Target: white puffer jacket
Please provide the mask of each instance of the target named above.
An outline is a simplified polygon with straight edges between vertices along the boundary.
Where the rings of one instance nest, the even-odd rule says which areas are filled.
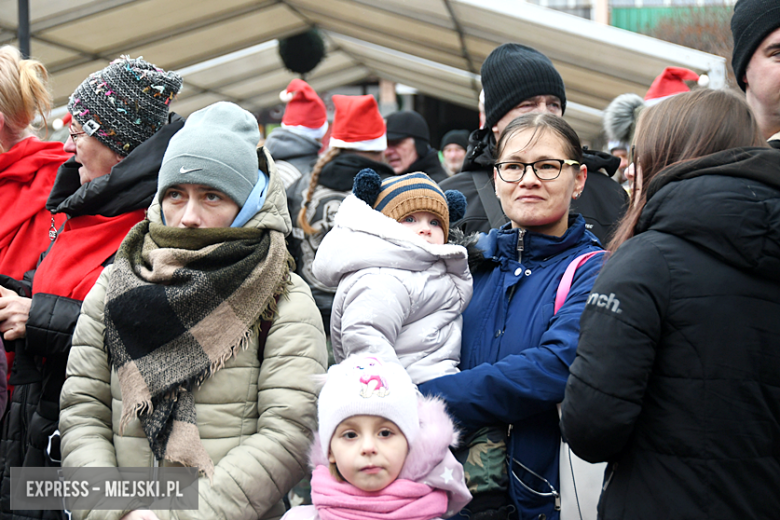
[[[407,229],[401,224],[373,209],[351,194],[342,203],[335,219],[335,226],[324,238],[313,264],[314,275],[325,284],[338,287],[331,314],[331,338],[334,355],[337,363],[354,353],[375,355],[383,359],[400,361],[416,384],[444,375],[456,373],[460,355],[462,322],[461,315],[472,297],[472,279],[468,268],[467,253],[463,246],[451,244],[430,244]]]

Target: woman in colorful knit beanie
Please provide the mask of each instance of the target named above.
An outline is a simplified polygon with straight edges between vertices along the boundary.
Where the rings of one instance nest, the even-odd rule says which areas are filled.
[[[75,334],[63,393],[61,422],[64,467],[103,466],[133,467],[182,465],[199,469],[199,510],[188,512],[188,518],[278,518],[284,511],[282,498],[304,473],[310,436],[316,425],[316,390],[313,376],[325,372],[326,349],[320,316],[305,283],[289,270],[292,263],[284,241],[291,228],[283,184],[267,151],[255,149],[260,137],[255,117],[236,105],[222,102],[193,113],[179,133],[172,138],[161,167],[157,194],[146,219],[133,228],[124,240],[111,267],[106,269],[85,301]],[[116,511],[74,511],[74,518],[117,518]],[[125,520],[157,518],[157,512],[136,510],[124,515]]]
[[[56,215],[63,214],[68,217],[45,256],[38,266],[31,281],[19,280],[12,287],[16,294],[4,298],[14,300],[4,308],[13,307],[13,313],[4,314],[0,327],[9,346],[17,352],[10,384],[16,385],[3,436],[1,460],[5,461],[3,484],[0,495],[0,510],[9,511],[10,468],[21,466],[39,467],[59,464],[59,437],[57,433],[60,395],[73,332],[82,302],[105,266],[111,262],[125,234],[141,220],[156,191],[157,173],[169,138],[184,124],[179,117],[169,117],[170,102],[181,87],[181,78],[142,60],[123,57],[88,77],[71,96],[68,108],[72,116],[71,136],[63,149],[75,155],[60,167],[45,206]],[[58,512],[30,512],[31,517],[56,517]]]
[[[430,520],[451,517],[472,498],[464,482],[463,469],[450,452],[449,446],[456,444],[458,436],[442,402],[434,398],[422,399],[409,376],[399,364],[367,356],[351,356],[341,363],[330,367],[325,385],[320,393],[318,407],[319,429],[311,450],[311,463],[314,468],[311,485],[313,505],[293,508],[285,515],[284,520],[334,520],[357,519]]]

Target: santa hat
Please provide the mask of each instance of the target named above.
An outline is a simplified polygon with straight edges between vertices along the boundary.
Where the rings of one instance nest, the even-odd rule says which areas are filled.
[[[280,93],[280,99],[287,103],[281,126],[297,134],[320,140],[325,134],[328,128],[326,108],[324,103],[313,89],[304,81],[300,79],[293,79],[286,89]]]
[[[674,95],[690,91],[684,81],[697,81],[701,87],[706,87],[709,83],[709,78],[704,74],[700,76],[688,69],[677,67],[667,67],[653,82],[643,99],[635,93],[629,93],[623,94],[615,98],[604,111],[604,127],[609,141],[619,141],[627,147],[632,141],[639,114],[644,108],[654,105],[665,99]]]
[[[709,78],[705,75],[700,76],[691,70],[679,67],[667,67],[652,83],[644,98],[646,106],[652,106],[669,97],[677,94],[690,91],[689,87],[683,81],[697,81],[701,87],[707,86],[709,82]]]
[[[372,151],[383,152],[387,147],[386,130],[385,123],[378,109],[377,103],[374,97],[370,95],[355,96],[333,95],[332,99],[335,109],[330,141],[330,147],[363,151]]]

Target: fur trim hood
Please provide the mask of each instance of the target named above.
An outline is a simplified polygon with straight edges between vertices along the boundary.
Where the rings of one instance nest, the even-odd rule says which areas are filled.
[[[441,399],[419,396],[418,401],[418,413],[420,424],[420,430],[416,440],[410,446],[406,461],[399,478],[424,483],[432,487],[446,491],[448,496],[448,510],[446,516],[452,516],[465,506],[472,498],[465,484],[463,466],[453,457],[449,446],[456,447],[459,437],[452,420],[447,413],[445,404]],[[320,465],[329,466],[329,461],[323,456],[322,441],[316,433],[310,452],[310,461],[312,468]]]

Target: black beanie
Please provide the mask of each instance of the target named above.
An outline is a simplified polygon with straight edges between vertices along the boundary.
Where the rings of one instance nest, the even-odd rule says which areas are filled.
[[[566,103],[565,88],[561,76],[547,57],[534,49],[520,44],[506,43],[493,50],[483,63],[481,70],[481,80],[485,95],[486,128],[490,129],[505,115],[524,100],[541,95],[553,95],[559,98],[562,104],[562,111],[565,112]]]
[[[455,144],[461,147],[465,150],[468,150],[468,145],[469,131],[465,130],[451,130],[444,135],[441,142],[440,149],[443,150],[447,145],[451,144]]]
[[[428,126],[423,116],[416,112],[412,111],[402,111],[392,113],[387,117],[386,122],[387,140],[390,141],[403,139],[407,137],[413,137],[416,141],[421,140],[428,143],[430,139]]]
[[[776,0],[738,0],[735,5],[731,25],[734,43],[732,65],[738,84],[743,91],[747,90],[743,80],[748,65],[754,53],[758,47],[769,34],[780,27],[780,2]]]

